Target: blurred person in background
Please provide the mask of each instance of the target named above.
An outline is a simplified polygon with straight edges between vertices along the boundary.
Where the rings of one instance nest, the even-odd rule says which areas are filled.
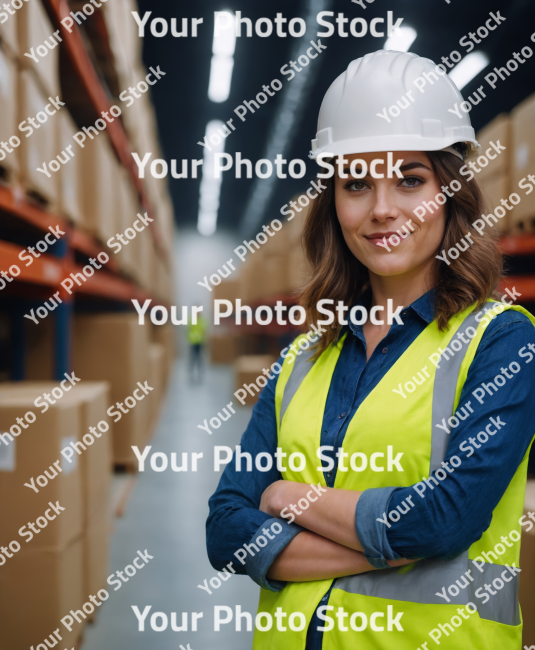
[[[354,61],[327,91],[320,112],[317,137],[312,143],[312,157],[335,163],[334,176],[322,181],[327,187],[310,208],[302,240],[313,273],[300,299],[307,314],[307,329],[323,320],[323,335],[312,344],[303,336],[281,355],[278,375],[272,375],[262,392],[241,442],[241,468],[233,455],[210,502],[206,542],[211,563],[219,571],[231,561],[234,571],[248,575],[261,586],[259,610],[261,629],[255,629],[253,650],[353,650],[427,648],[431,640],[448,648],[515,650],[521,647],[522,625],[518,602],[520,538],[529,450],[533,440],[535,367],[530,349],[535,350],[535,318],[513,302],[519,293],[496,294],[503,270],[496,227],[478,235],[471,224],[489,211],[466,161],[480,150],[467,114],[460,119],[447,110],[464,99],[452,81],[430,61],[409,53],[379,51]],[[317,305],[324,298],[346,305],[345,325],[334,317],[329,325]],[[406,90],[423,74],[430,82],[425,93],[409,102]],[[378,116],[383,108],[400,104],[402,109],[389,121]],[[388,159],[401,172],[387,175]],[[396,310],[399,318],[386,318]]]
[[[197,314],[196,323],[189,322],[187,335],[190,348],[190,377],[193,382],[200,382],[202,378],[203,368],[203,351],[206,340],[207,324],[206,320],[201,314]]]

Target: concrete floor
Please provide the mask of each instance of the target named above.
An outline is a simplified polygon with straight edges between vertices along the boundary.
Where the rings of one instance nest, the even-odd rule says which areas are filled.
[[[132,563],[138,551],[148,550],[153,559],[116,592],[109,588],[110,598],[102,608],[95,624],[87,627],[83,650],[178,650],[181,645],[192,650],[246,650],[252,646],[252,632],[237,632],[231,623],[218,632],[214,631],[214,606],[239,606],[255,615],[260,589],[246,576],[235,576],[222,583],[221,587],[211,595],[196,587],[217,574],[206,559],[205,524],[208,513],[208,499],[215,490],[220,474],[213,471],[213,450],[215,445],[236,446],[250,418],[252,408],[242,407],[211,436],[196,426],[214,415],[233,399],[234,377],[231,367],[207,367],[203,383],[194,385],[189,381],[185,361],[177,361],[157,430],[151,444],[151,452],[177,453],[179,465],[182,452],[204,453],[196,472],[179,473],[170,470],[158,474],[151,470],[140,473],[124,517],[116,521],[108,575]],[[212,294],[196,283],[213,273],[233,255],[233,248],[239,243],[233,235],[222,232],[206,239],[193,230],[182,230],[175,241],[176,305],[204,305],[206,319],[210,322]],[[204,612],[196,633],[191,630],[191,616],[188,614],[188,632],[171,631],[171,615],[174,611],[180,628],[183,612]],[[166,613],[170,624],[166,631],[156,632],[151,629],[150,618],[156,612]],[[131,606],[137,606],[140,612],[150,605],[144,632],[138,631],[138,621]],[[177,340],[181,352],[187,351],[184,328],[177,327]],[[162,618],[157,616],[155,623],[162,626]]]
[[[182,452],[202,452],[198,470],[176,473],[170,468],[160,474],[150,470],[140,474],[123,518],[117,520],[112,544],[109,574],[131,564],[138,551],[147,551],[155,558],[116,592],[109,588],[110,598],[100,610],[96,624],[87,626],[83,650],[178,650],[181,644],[194,650],[245,650],[252,647],[252,632],[236,632],[233,622],[218,632],[214,631],[214,606],[241,607],[255,615],[260,589],[246,576],[235,576],[222,583],[221,587],[211,595],[196,587],[217,574],[208,562],[205,543],[205,523],[208,512],[208,499],[216,487],[220,474],[213,471],[213,449],[215,445],[233,446],[238,443],[250,417],[251,409],[243,407],[211,436],[197,427],[205,418],[209,419],[232,400],[233,374],[229,367],[208,367],[201,385],[188,382],[185,362],[177,362],[157,431],[151,443],[151,452],[177,453],[179,465]],[[177,612],[177,625],[181,626],[182,612],[204,612],[196,633],[191,630],[191,616],[188,614],[188,632],[173,632],[171,628],[171,612]],[[164,612],[169,620],[168,630],[160,632],[151,630],[150,619],[155,612]],[[138,622],[132,606],[143,612],[146,606],[152,607],[147,616],[144,633],[138,630]],[[162,626],[162,617],[155,619],[156,626]]]

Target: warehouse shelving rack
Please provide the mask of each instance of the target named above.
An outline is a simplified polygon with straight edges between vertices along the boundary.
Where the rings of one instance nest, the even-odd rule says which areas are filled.
[[[6,272],[13,264],[19,267],[21,273],[0,292],[0,297],[8,300],[11,322],[11,380],[23,380],[25,375],[25,326],[27,322],[23,317],[34,300],[47,300],[58,290],[62,302],[49,317],[54,319],[54,375],[57,380],[72,370],[71,355],[71,335],[74,301],[78,297],[87,299],[102,308],[103,304],[114,310],[132,310],[131,299],[142,301],[153,297],[153,304],[163,304],[147,292],[119,274],[118,266],[110,251],[104,251],[111,257],[104,270],[98,270],[80,286],[74,285],[73,295],[69,295],[59,284],[72,273],[81,272],[83,266],[105,249],[96,238],[70,225],[65,219],[30,202],[17,187],[0,185],[0,268]],[[69,33],[60,21],[71,13],[66,0],[43,0],[51,20],[63,39],[62,47],[94,111],[99,114],[103,111],[109,111],[111,105],[104,87],[92,62],[76,23]],[[142,183],[137,175],[128,138],[120,121],[116,119],[107,129],[110,140],[119,160],[129,173],[144,211],[152,215],[153,211]],[[26,247],[14,242],[22,240],[35,243],[43,237],[50,227],[58,227],[67,234],[53,246],[50,253],[44,253],[27,268],[17,256]],[[160,258],[169,264],[168,253],[153,222],[148,225]],[[96,11],[93,17],[100,21],[99,32],[107,43],[107,30],[101,15]],[[15,232],[14,238],[4,234]]]

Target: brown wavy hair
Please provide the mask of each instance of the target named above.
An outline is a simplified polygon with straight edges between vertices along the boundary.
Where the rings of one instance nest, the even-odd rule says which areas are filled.
[[[485,301],[494,294],[503,275],[503,256],[499,246],[499,235],[496,228],[486,227],[482,237],[470,225],[486,211],[486,203],[480,188],[475,179],[469,181],[459,173],[465,163],[453,154],[438,151],[427,153],[440,184],[448,187],[454,179],[461,183],[461,189],[446,201],[446,223],[443,239],[437,252],[453,248],[467,233],[472,234],[474,243],[456,259],[451,259],[451,266],[438,261],[435,307],[435,318],[441,331],[445,330],[450,319],[473,303],[482,306]],[[325,317],[317,311],[317,302],[327,298],[351,306],[369,286],[368,269],[352,254],[345,241],[335,210],[334,177],[322,182],[328,186],[313,203],[306,218],[302,238],[305,255],[312,268],[312,274],[301,295],[300,303],[306,310],[308,327]],[[317,355],[338,338],[342,326],[335,320],[317,344]]]

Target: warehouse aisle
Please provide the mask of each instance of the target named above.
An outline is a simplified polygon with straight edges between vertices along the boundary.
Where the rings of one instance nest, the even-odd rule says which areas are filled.
[[[233,399],[234,376],[230,366],[206,366],[202,384],[190,384],[187,373],[185,332],[179,332],[181,360],[177,360],[155,436],[150,443],[152,453],[177,454],[177,464],[181,465],[182,453],[202,453],[197,473],[192,471],[176,473],[169,468],[160,474],[150,470],[140,473],[124,517],[116,520],[108,575],[132,563],[138,551],[147,551],[155,558],[116,592],[108,587],[110,597],[94,625],[87,626],[83,650],[177,650],[181,644],[194,650],[245,650],[251,647],[252,633],[236,632],[233,623],[214,633],[213,617],[214,606],[242,607],[244,611],[256,612],[259,588],[246,576],[232,577],[211,595],[196,586],[217,575],[208,562],[204,540],[209,497],[215,489],[220,474],[213,471],[213,450],[215,445],[233,446],[238,443],[250,417],[251,408],[243,407],[211,436],[196,426],[212,417]],[[177,304],[210,306],[210,295],[195,282],[212,273],[233,254],[234,239],[221,233],[206,239],[194,231],[182,230],[175,241]],[[188,614],[188,632],[173,632],[171,628],[171,612],[177,612],[177,626],[181,626],[182,612],[204,612],[196,633],[191,631],[191,616]],[[150,618],[156,611],[168,615],[169,628],[161,632],[151,631]],[[140,632],[132,606],[137,606],[140,612],[150,605],[144,632]],[[157,627],[164,625],[159,616],[155,621]]]
[[[236,445],[250,417],[251,408],[243,408],[211,436],[196,427],[205,418],[210,418],[232,399],[232,369],[225,367],[209,367],[201,385],[192,386],[187,382],[186,364],[178,360],[155,437],[151,440],[152,452],[203,453],[198,471],[185,473],[145,471],[141,473],[124,517],[116,521],[112,544],[109,574],[131,564],[138,551],[147,552],[155,558],[116,592],[109,588],[110,598],[100,612],[96,625],[87,626],[84,650],[177,650],[180,644],[191,644],[191,650],[245,650],[251,647],[252,633],[234,631],[232,624],[227,631],[214,632],[213,613],[215,604],[233,608],[239,603],[244,611],[255,612],[259,590],[249,578],[240,576],[230,579],[211,595],[195,586],[216,574],[207,560],[205,546],[199,542],[205,538],[204,529],[208,511],[207,500],[215,488],[219,477],[213,470],[213,445]],[[176,612],[179,627],[183,612],[204,612],[197,632],[174,632],[170,630],[171,612]],[[164,612],[169,618],[169,629],[158,633],[150,629],[150,616],[155,612]],[[152,607],[146,621],[145,632],[140,632],[132,606],[137,606],[142,613],[147,605]],[[158,617],[155,626],[162,626],[162,618]]]

